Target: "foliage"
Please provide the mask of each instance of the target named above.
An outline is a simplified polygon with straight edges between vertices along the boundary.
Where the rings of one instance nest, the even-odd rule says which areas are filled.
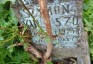
[[[27,30],[27,26],[25,24],[22,29],[18,28],[18,21],[15,16],[15,13],[11,7],[10,8],[11,1],[13,2],[16,0],[0,0],[0,64],[26,64],[24,63],[29,64],[36,64],[36,61],[32,62],[29,54],[24,51],[24,50],[28,44],[27,44],[28,42],[25,37],[27,37],[29,34],[25,36],[25,31]],[[24,45],[20,47],[16,46],[18,43],[22,43]],[[40,31],[43,31],[39,25],[39,23],[37,23],[37,24],[40,29]],[[47,36],[47,41],[50,41],[50,39],[48,39],[49,37]],[[52,62],[47,63],[49,64]],[[48,35],[45,33],[44,33],[44,34]]]
[[[17,24],[18,26],[18,21],[15,17],[15,13],[14,12],[10,7],[10,3],[12,3],[9,1],[12,1],[14,3],[15,0],[4,0],[0,0],[0,64],[35,64],[35,62],[31,62],[29,55],[30,57],[30,55],[24,51],[24,47],[20,46],[22,47],[15,46],[16,42],[17,43],[25,41],[23,39],[19,33],[18,27]],[[93,20],[92,22],[93,18],[93,11],[92,13],[93,9],[93,3],[92,5],[93,0],[84,0],[83,9],[83,20],[85,28],[85,29],[88,33],[88,39],[90,47],[91,58],[93,61]],[[26,28],[25,28],[23,32],[21,33],[25,33],[24,32]],[[50,61],[48,64],[52,64]],[[47,40],[49,40],[48,38]]]
[[[83,9],[83,20],[85,28],[85,29],[88,33],[88,41],[90,46],[88,47],[90,47],[91,59],[93,62],[93,2],[92,4],[93,0],[84,0]]]
[[[4,4],[5,2],[10,1],[13,3],[17,0],[0,0],[0,4]]]
[[[54,64],[51,62],[47,62],[47,64]]]
[[[15,16],[15,14],[13,10],[10,6],[11,2],[7,0],[5,1],[6,0],[0,0],[0,60],[0,64],[26,64],[24,63],[31,64],[35,64],[35,61],[34,63],[32,61],[31,63],[30,55],[26,52],[24,51],[24,47],[22,46],[19,47],[15,45],[21,42],[24,42],[24,40],[22,36],[24,36],[19,34],[20,32],[18,29],[18,21]],[[24,28],[22,33],[24,34],[24,31],[27,29]],[[2,1],[2,4],[1,2]]]

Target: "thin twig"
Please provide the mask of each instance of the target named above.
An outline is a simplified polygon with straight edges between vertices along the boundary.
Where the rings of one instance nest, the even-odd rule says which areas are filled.
[[[38,51],[35,47],[30,44],[29,48],[28,46],[26,50],[30,52],[36,56],[38,58],[42,58],[42,53]],[[34,17],[30,12],[23,2],[22,0],[18,0],[22,3],[23,6],[27,11],[33,19],[33,21],[35,21],[40,29],[42,30],[43,33],[44,31],[44,29],[43,31],[39,24],[35,19]]]
[[[45,32],[44,31],[41,27],[38,22],[34,17],[29,10],[25,5],[22,0],[18,0],[22,3],[23,6],[27,11],[32,18],[33,20],[37,25],[41,31],[42,32],[46,35],[48,34]]]

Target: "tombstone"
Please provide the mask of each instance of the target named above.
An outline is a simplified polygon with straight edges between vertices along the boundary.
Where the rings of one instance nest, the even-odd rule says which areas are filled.
[[[88,49],[87,34],[84,30],[83,24],[82,21],[82,6],[83,0],[46,0],[48,1],[47,6],[49,13],[51,22],[52,32],[53,35],[57,35],[53,41],[53,45],[54,47],[52,52],[52,56],[54,60],[63,59],[61,58],[75,57],[77,60],[76,64],[90,64],[89,51]],[[32,40],[37,46],[38,44],[38,48],[46,49],[46,45],[47,45],[46,39],[43,34],[40,34],[38,33],[40,29],[38,27],[36,23],[34,22],[33,21],[32,17],[28,14],[27,10],[25,10],[22,6],[22,4],[17,2],[15,5],[14,10],[15,8],[16,15],[19,20],[23,23],[27,24],[30,28],[32,33]],[[36,20],[37,20],[39,24],[42,28],[45,32],[46,31],[45,26],[43,22],[43,20],[40,14],[40,8],[38,4],[38,1],[36,0],[22,0],[29,10],[33,15]]]

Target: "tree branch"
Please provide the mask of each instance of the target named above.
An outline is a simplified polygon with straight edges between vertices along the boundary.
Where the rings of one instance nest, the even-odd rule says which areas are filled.
[[[52,36],[52,30],[51,26],[50,19],[48,11],[46,2],[48,1],[44,0],[38,0],[40,7],[40,9],[42,16],[43,19],[46,27],[46,30],[48,34],[49,38],[51,38],[51,41],[49,41],[47,46],[47,50],[44,56],[44,60],[45,58],[47,60],[48,58],[48,61],[51,54],[53,45],[52,47],[52,42],[53,36],[52,38],[53,34]],[[26,49],[29,51],[33,53],[34,55],[35,53],[35,56],[39,58],[43,58],[41,53],[34,47],[31,45]],[[23,6],[28,12],[33,19],[33,21],[37,23],[38,27],[43,31],[41,32],[44,32],[40,26],[38,24],[34,17],[30,12],[27,7],[26,7],[22,1],[23,0],[19,0],[22,4]]]
[[[40,11],[45,24],[46,30],[48,34],[48,36],[52,39],[52,30],[51,26],[50,19],[47,7],[47,1],[45,0],[38,0],[40,7]],[[52,49],[52,40],[49,42],[48,41],[47,50],[45,54],[44,58],[47,59],[50,57]]]

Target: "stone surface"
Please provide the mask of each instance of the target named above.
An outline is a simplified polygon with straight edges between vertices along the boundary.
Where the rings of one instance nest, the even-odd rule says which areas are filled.
[[[47,5],[49,12],[51,23],[52,30],[52,34],[58,36],[53,40],[53,44],[54,46],[52,54],[53,54],[53,58],[61,59],[65,57],[74,57],[79,58],[78,63],[79,64],[90,64],[89,58],[89,54],[88,47],[87,39],[86,35],[87,35],[84,31],[83,25],[82,22],[82,4],[83,0],[46,0],[48,1]],[[19,20],[23,23],[27,24],[31,29],[32,35],[33,36],[32,41],[39,46],[36,47],[44,49],[47,49],[45,48],[47,44],[47,40],[49,40],[45,35],[40,33],[40,29],[37,25],[33,20],[31,16],[28,13],[22,6],[23,5],[17,3],[15,4],[16,6],[14,7],[17,14],[16,15]],[[44,21],[41,16],[40,12],[40,8],[38,4],[37,0],[23,0],[24,4],[26,5],[29,10],[33,15],[38,22],[39,24],[46,33],[46,31],[45,26],[43,21]],[[83,59],[85,59],[87,58],[88,62],[86,63],[87,62]]]
[[[82,30],[81,26],[82,22],[81,23],[82,19],[82,0],[81,1],[67,0],[49,0],[48,5],[49,13],[51,21],[51,23],[52,31],[53,35],[57,35],[57,36],[54,40],[53,42],[56,48],[57,47],[75,47],[77,46],[77,42],[81,40],[80,39],[82,35]],[[21,16],[20,21],[24,23],[29,25],[31,28],[32,33],[33,37],[32,39],[33,41],[34,42],[38,44],[46,45],[47,44],[46,37],[38,32],[40,31],[40,30],[37,25],[33,20],[31,16],[30,17],[26,10],[22,8],[20,11]],[[32,0],[23,0],[25,5],[29,8],[29,10],[33,15],[38,22],[39,24],[46,33],[46,31],[45,26],[43,21],[44,21],[41,16],[40,13],[40,8],[38,4],[39,3],[35,3],[38,1]]]

